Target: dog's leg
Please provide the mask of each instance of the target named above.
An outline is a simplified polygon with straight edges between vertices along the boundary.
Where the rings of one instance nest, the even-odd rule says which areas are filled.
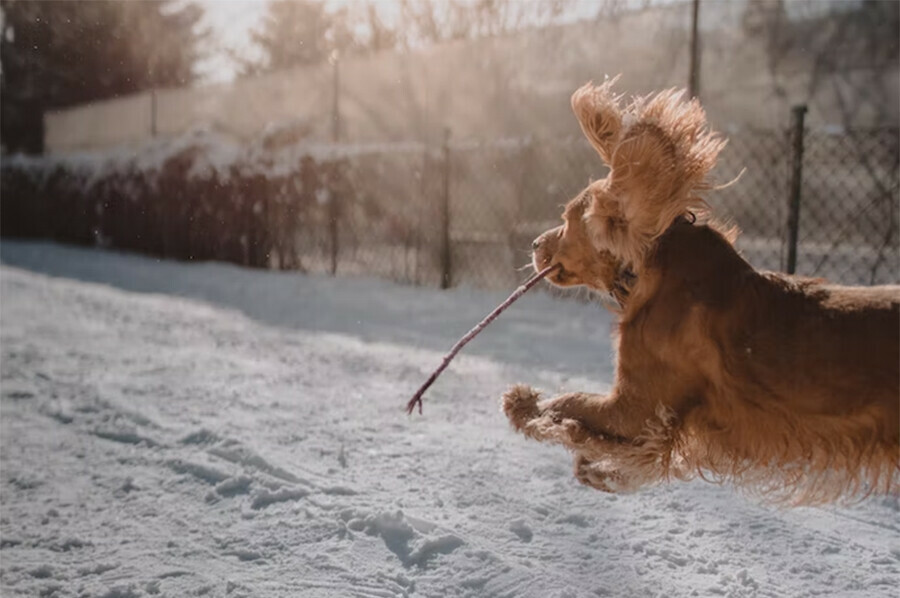
[[[529,438],[564,445],[575,453],[575,476],[582,483],[607,492],[629,491],[664,478],[671,450],[667,426],[659,421],[659,416],[653,413],[644,413],[639,407],[629,406],[621,397],[575,393],[567,394],[544,401],[539,401],[540,395],[528,386],[517,385],[503,395],[503,408],[513,427]]]
[[[515,429],[528,437],[541,441],[557,442],[571,447],[583,443],[592,436],[592,431],[576,417],[547,409],[548,401],[539,402],[540,394],[528,386],[516,385],[503,395],[503,409]]]
[[[629,401],[627,396],[615,389],[610,395],[577,392],[564,394],[551,399],[540,400],[540,393],[525,385],[518,385],[511,388],[503,397],[503,408],[515,428],[531,437],[530,429],[536,430],[547,423],[571,428],[576,436],[581,434],[621,441],[628,441],[641,435],[647,421],[654,417],[655,409],[652,401],[638,400]]]

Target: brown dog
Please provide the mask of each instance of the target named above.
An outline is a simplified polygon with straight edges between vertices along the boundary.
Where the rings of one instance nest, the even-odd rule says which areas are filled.
[[[558,286],[584,285],[611,294],[619,301],[618,362],[614,387],[608,395],[570,393],[543,402],[529,387],[516,386],[504,395],[503,408],[515,428],[529,437],[563,444],[575,453],[575,476],[583,483],[605,491],[625,491],[670,478],[688,479],[695,476],[738,483],[774,499],[807,504],[897,491],[900,468],[900,286],[856,288],[754,270],[733,248],[734,234],[695,220],[706,205],[696,193],[710,188],[705,179],[725,142],[709,131],[701,105],[673,91],[638,99],[622,109],[610,82],[598,87],[587,84],[572,95],[572,106],[584,132],[611,171],[607,178],[593,183],[566,206],[562,226],[543,233],[534,243],[533,267],[562,266],[548,278]]]

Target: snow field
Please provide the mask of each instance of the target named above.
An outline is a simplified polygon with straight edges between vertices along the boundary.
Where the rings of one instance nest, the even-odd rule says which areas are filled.
[[[900,529],[897,497],[875,498],[855,507],[781,509],[759,504],[730,488],[703,483],[674,484],[627,496],[606,495],[580,486],[573,478],[567,453],[513,435],[498,408],[499,395],[513,382],[526,382],[549,391],[606,388],[610,379],[609,318],[600,308],[532,293],[515,304],[464,350],[425,397],[425,415],[407,418],[402,408],[448,347],[506,295],[465,289],[443,292],[362,279],[335,279],[256,271],[214,264],[178,264],[125,255],[44,244],[2,242],[0,253],[0,591],[3,596],[364,596],[895,596],[900,582]]]

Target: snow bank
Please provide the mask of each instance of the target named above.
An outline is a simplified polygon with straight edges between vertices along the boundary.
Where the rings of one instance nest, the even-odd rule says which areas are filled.
[[[175,264],[127,255],[42,244],[2,242],[0,275],[0,595],[7,596],[313,596],[519,596],[530,597],[665,596],[895,596],[900,579],[898,499],[875,498],[853,508],[775,509],[749,501],[730,488],[701,483],[675,484],[628,496],[609,496],[577,485],[566,453],[515,436],[498,410],[498,396],[512,382],[527,382],[548,390],[601,389],[609,382],[608,320],[596,306],[557,301],[543,294],[527,295],[466,348],[426,397],[425,416],[406,418],[404,403],[452,342],[496,302],[497,294],[460,290],[442,293],[367,279],[335,279],[248,270],[230,266]]]

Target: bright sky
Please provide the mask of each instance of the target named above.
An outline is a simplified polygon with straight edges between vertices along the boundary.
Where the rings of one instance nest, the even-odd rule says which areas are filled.
[[[212,30],[214,49],[210,58],[202,62],[199,68],[204,82],[218,82],[231,80],[234,76],[234,65],[228,60],[225,48],[231,48],[238,52],[253,52],[249,40],[249,32],[259,21],[265,10],[265,0],[199,0],[198,4],[202,5],[206,12],[206,23]]]
[[[202,83],[223,82],[233,80],[235,73],[235,65],[228,59],[226,49],[228,48],[247,57],[253,57],[254,50],[249,40],[249,31],[258,24],[265,11],[266,0],[194,0],[206,10],[206,25],[212,29],[213,45],[210,57],[201,63],[199,69]],[[568,17],[562,20],[573,20],[595,16],[600,5],[598,0],[571,0],[567,11]],[[398,0],[376,0],[381,18],[390,21],[392,12],[397,13]],[[354,2],[354,0],[326,0],[327,5],[334,7]],[[656,0],[660,5],[680,0]],[[641,4],[640,0],[624,0],[637,6]],[[522,2],[533,2],[538,0],[518,0]]]
[[[231,81],[235,74],[235,66],[227,57],[226,47],[250,57],[254,50],[249,40],[249,31],[259,23],[265,11],[266,0],[194,0],[206,10],[206,25],[212,29],[212,56],[200,64],[199,68],[203,83]],[[398,5],[397,0],[377,0],[380,17],[390,19],[391,9]],[[326,5],[333,8],[353,2],[355,0],[326,0]]]
[[[254,51],[249,41],[249,31],[259,22],[265,11],[266,0],[194,0],[206,10],[206,23],[212,30],[214,48],[211,57],[201,63],[199,70],[204,83],[231,81],[234,77],[234,65],[227,57],[226,48],[248,55]],[[573,0],[570,10],[572,18],[582,18],[593,15],[597,8],[597,0]],[[390,20],[398,5],[397,0],[376,0],[381,18]],[[355,0],[326,0],[326,4],[332,7],[348,4]],[[536,0],[519,0],[525,3]]]

